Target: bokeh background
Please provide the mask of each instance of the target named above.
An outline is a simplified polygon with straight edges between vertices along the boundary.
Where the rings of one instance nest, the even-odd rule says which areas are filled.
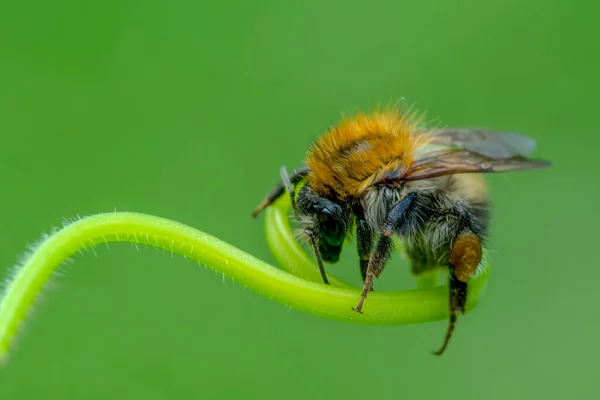
[[[599,52],[598,5],[590,1],[299,1],[157,1],[107,0],[100,2],[58,0],[0,2],[0,272],[4,278],[26,246],[67,218],[114,210],[146,212],[190,224],[272,263],[263,234],[263,223],[248,216],[277,178],[280,165],[297,166],[314,137],[339,120],[342,112],[365,111],[403,98],[447,126],[477,126],[525,133],[538,139],[538,156],[553,161],[553,169],[489,177],[495,210],[489,256],[494,271],[478,309],[462,318],[446,355],[437,359],[428,353],[440,345],[447,322],[401,327],[369,327],[348,325],[289,310],[184,259],[160,254],[153,249],[116,245],[74,258],[38,303],[0,375],[0,399],[24,399],[355,398],[534,399],[597,398],[600,323],[597,244]],[[414,286],[400,258],[396,257],[377,284],[390,291]],[[330,271],[359,283],[354,248]]]

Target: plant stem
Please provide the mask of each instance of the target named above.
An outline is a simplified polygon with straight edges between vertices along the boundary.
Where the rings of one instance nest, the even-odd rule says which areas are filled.
[[[268,242],[277,260],[282,263],[284,270],[272,266],[210,235],[181,223],[155,216],[136,213],[112,213],[92,215],[74,222],[43,240],[18,268],[8,283],[0,300],[0,363],[6,358],[13,338],[41,290],[53,273],[67,258],[80,251],[102,243],[115,242],[131,242],[165,249],[211,268],[267,298],[301,311],[325,318],[354,323],[372,325],[398,325],[420,323],[442,319],[448,317],[448,297],[446,285],[400,292],[374,292],[370,294],[363,309],[364,314],[359,314],[352,310],[360,294],[359,290],[351,287],[337,278],[331,277],[332,285],[322,284],[315,265],[294,239],[287,218],[290,202],[281,199],[268,209],[266,216],[266,230]],[[488,276],[488,268],[484,268],[470,281],[467,311],[475,307]]]

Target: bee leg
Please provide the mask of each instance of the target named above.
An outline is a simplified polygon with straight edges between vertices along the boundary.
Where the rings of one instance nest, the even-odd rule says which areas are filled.
[[[364,216],[364,210],[360,207],[356,207],[354,211],[356,218],[357,242],[357,248],[359,259],[361,276],[364,284],[366,278],[369,261],[371,255],[373,242],[373,233]],[[371,285],[371,291],[373,290],[372,283]]]
[[[386,236],[390,236],[395,232],[401,235],[405,235],[408,229],[420,223],[421,221],[418,217],[416,210],[418,209],[417,201],[418,199],[416,192],[412,192],[407,195],[395,205],[385,218],[382,229],[382,235]]]
[[[387,236],[381,236],[378,241],[369,261],[367,269],[363,288],[360,299],[357,305],[353,310],[362,313],[362,308],[368,293],[372,286],[374,276],[379,277],[383,270],[390,256],[393,249],[393,242],[391,237]]]
[[[480,237],[472,231],[471,219],[466,209],[459,202],[451,212],[459,218],[455,236],[453,238],[449,254],[450,279],[449,284],[449,309],[450,315],[448,329],[442,347],[433,354],[440,356],[446,348],[454,330],[457,318],[457,313],[464,313],[467,296],[467,282],[475,272],[482,259],[482,249]]]
[[[361,275],[364,283],[365,282],[372,248],[372,232],[370,228],[365,220],[357,220],[357,243],[360,266]],[[371,290],[373,290],[372,285],[371,286]]]
[[[457,313],[464,313],[464,309],[467,297],[467,283],[458,279],[452,271],[449,280],[449,322],[443,345],[438,350],[433,352],[434,355],[439,356],[444,352],[448,344],[454,330],[457,319]]]
[[[255,209],[252,214],[253,219],[257,217],[259,213],[269,206],[278,198],[285,192],[286,186],[285,182],[279,182],[269,193],[265,198]],[[302,166],[302,167],[295,169],[291,175],[289,175],[289,183],[294,184],[298,182],[308,174],[310,170],[309,170],[308,166]]]

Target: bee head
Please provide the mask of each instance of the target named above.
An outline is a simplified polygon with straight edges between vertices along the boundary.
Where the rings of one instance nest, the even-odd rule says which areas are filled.
[[[297,198],[296,207],[296,214],[305,234],[316,239],[317,245],[321,256],[323,260],[330,263],[334,263],[338,261],[345,238],[351,224],[351,211],[349,207],[338,201],[325,197],[319,195],[306,184],[300,191]]]

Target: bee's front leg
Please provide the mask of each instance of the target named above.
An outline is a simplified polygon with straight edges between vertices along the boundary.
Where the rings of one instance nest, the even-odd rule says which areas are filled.
[[[450,275],[449,280],[449,322],[447,332],[443,344],[440,349],[433,353],[439,356],[445,351],[454,330],[458,313],[464,313],[467,296],[467,282],[474,274],[482,258],[482,249],[480,237],[472,231],[471,219],[466,209],[459,202],[451,213],[459,217],[455,236],[451,243],[449,258]]]

